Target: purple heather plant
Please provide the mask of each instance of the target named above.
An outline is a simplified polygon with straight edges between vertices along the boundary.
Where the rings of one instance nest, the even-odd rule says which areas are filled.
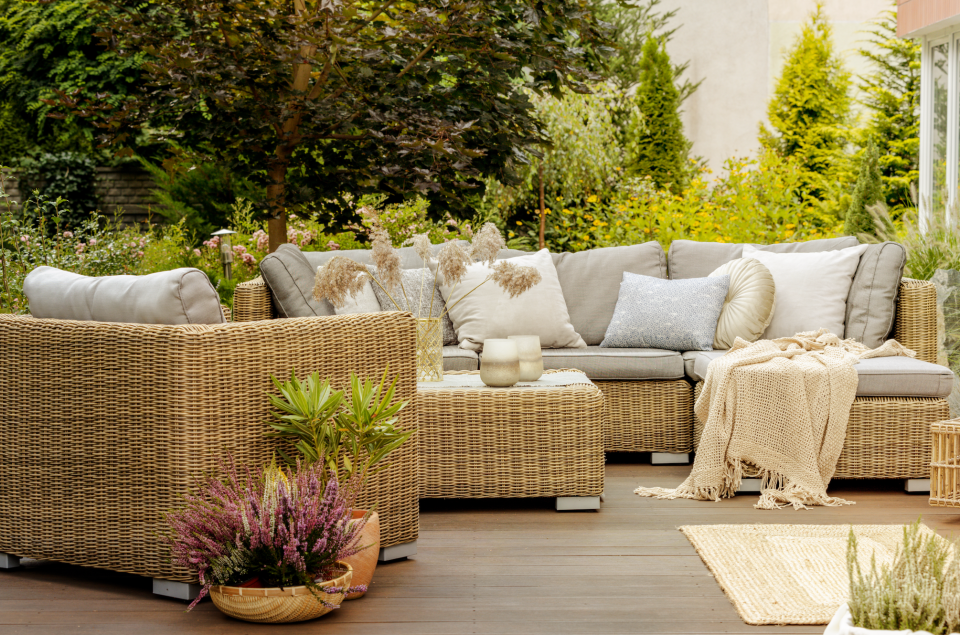
[[[352,520],[349,505],[351,483],[342,486],[334,475],[322,484],[323,462],[280,469],[274,462],[259,470],[238,469],[233,458],[220,461],[220,475],[208,475],[198,481],[194,490],[184,496],[184,507],[164,514],[170,529],[163,537],[171,549],[173,563],[196,572],[202,585],[201,593],[189,608],[193,608],[215,585],[239,585],[257,576],[265,587],[307,586],[321,602],[329,606],[324,596],[330,596],[316,583],[337,577],[336,561],[360,552],[359,537],[367,518]]]

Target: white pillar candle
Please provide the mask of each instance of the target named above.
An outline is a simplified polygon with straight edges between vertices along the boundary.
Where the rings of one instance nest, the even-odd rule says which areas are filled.
[[[481,355],[480,374],[481,379],[487,386],[506,387],[516,384],[520,379],[520,364],[517,344],[510,339],[487,339],[484,343]]]
[[[520,366],[520,381],[536,381],[543,375],[543,363],[539,336],[533,335],[512,335],[507,338],[517,344]]]

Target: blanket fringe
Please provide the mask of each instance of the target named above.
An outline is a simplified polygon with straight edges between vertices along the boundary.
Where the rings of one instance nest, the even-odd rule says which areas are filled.
[[[751,477],[761,478],[761,497],[753,507],[766,510],[779,509],[791,505],[795,510],[806,509],[810,506],[839,506],[856,504],[854,502],[809,491],[793,483],[784,475],[772,470],[759,470],[754,466],[739,460],[727,461],[725,466],[722,486],[697,486],[690,482],[692,477],[675,489],[656,487],[639,487],[633,491],[636,495],[664,500],[687,499],[718,502],[723,499],[733,497],[740,487],[746,469]]]

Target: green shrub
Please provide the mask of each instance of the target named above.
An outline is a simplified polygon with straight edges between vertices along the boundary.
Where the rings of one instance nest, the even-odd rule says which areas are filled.
[[[876,230],[874,220],[868,208],[883,201],[885,197],[883,187],[882,178],[879,167],[879,157],[876,144],[871,139],[862,156],[859,174],[853,192],[850,204],[845,213],[844,233],[855,236],[862,234],[875,234]]]
[[[40,196],[39,201],[50,201],[59,200],[58,211],[63,229],[78,228],[89,220],[92,213],[98,209],[98,197],[96,191],[96,164],[90,156],[72,152],[44,153],[34,158],[30,157],[20,159],[18,172],[19,188],[22,193],[37,191]],[[34,222],[39,221],[36,212],[39,207],[36,200],[34,205],[26,206],[21,210],[24,220]]]
[[[672,66],[662,38],[650,37],[644,45],[641,66],[642,73],[635,97],[636,108],[628,126],[625,141],[626,167],[631,175],[649,176],[657,187],[677,192],[683,187],[687,174],[686,160],[690,144],[684,136],[682,123],[679,116],[679,92],[675,85]]]
[[[248,179],[232,174],[220,164],[194,158],[174,148],[177,154],[167,160],[161,166],[139,157],[140,164],[152,175],[156,187],[152,192],[158,203],[158,212],[175,224],[184,220],[184,229],[192,238],[193,244],[198,244],[213,232],[228,227],[234,201],[243,198],[256,204],[262,201],[261,189]]]
[[[760,141],[763,146],[796,160],[800,169],[802,196],[824,201],[837,198],[831,188],[843,171],[851,109],[851,76],[834,47],[831,27],[823,10],[822,4],[818,4],[788,53],[774,93],[769,102],[767,112],[771,128],[760,125]]]
[[[684,189],[677,193],[657,188],[650,179],[627,179],[606,197],[590,196],[582,207],[551,206],[548,215],[546,238],[551,251],[578,251],[592,248],[633,244],[657,239],[666,249],[673,240],[682,239],[717,242],[750,242],[765,243],[805,240],[835,235],[839,229],[829,218],[823,218],[800,202],[801,175],[799,167],[792,161],[767,151],[758,160],[732,159],[727,161],[722,175],[710,181],[710,170],[703,167]],[[534,248],[537,227],[535,223],[514,222],[507,236],[512,247]]]

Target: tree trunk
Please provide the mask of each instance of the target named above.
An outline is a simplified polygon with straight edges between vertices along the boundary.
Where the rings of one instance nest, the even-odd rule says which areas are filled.
[[[271,181],[267,188],[267,199],[271,215],[268,221],[269,252],[273,253],[279,246],[287,241],[287,221],[284,201],[286,168],[286,164],[282,163],[271,168],[269,173]]]
[[[545,203],[544,194],[543,171],[542,159],[538,167],[539,185],[540,224],[539,227],[539,249],[545,249]]]
[[[294,108],[295,114],[283,122],[281,138],[276,150],[276,162],[269,170],[270,184],[267,189],[267,196],[271,212],[271,216],[268,222],[269,252],[273,252],[282,244],[287,242],[287,219],[284,196],[287,165],[298,142],[296,138],[301,118],[299,108]],[[298,94],[298,99],[302,99],[309,86],[312,68],[310,64],[294,63],[291,88],[293,92]],[[308,59],[316,52],[316,46],[308,45],[300,48],[300,55]],[[305,0],[294,0],[294,8],[296,15],[301,15],[305,10]]]

